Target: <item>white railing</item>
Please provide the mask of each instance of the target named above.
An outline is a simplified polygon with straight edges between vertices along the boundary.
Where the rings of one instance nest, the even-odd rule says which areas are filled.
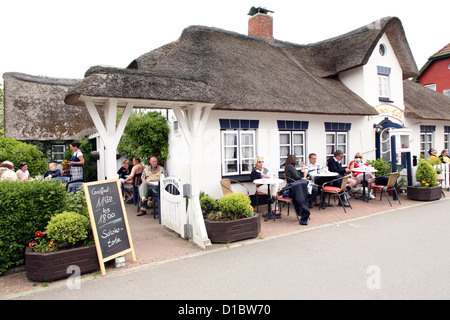
[[[440,170],[442,170],[442,187],[445,188],[449,189],[450,187],[450,165],[446,163],[444,164],[434,165],[435,171]]]

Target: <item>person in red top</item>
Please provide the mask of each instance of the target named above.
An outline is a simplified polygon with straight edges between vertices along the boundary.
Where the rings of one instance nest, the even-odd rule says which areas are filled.
[[[358,153],[355,154],[354,160],[350,162],[349,167],[349,169],[353,171],[352,172],[353,177],[359,180],[359,184],[363,182],[364,178],[364,174],[362,173],[366,170],[362,169],[361,171],[357,171],[358,168],[363,168],[364,166],[368,167],[369,165],[368,163],[362,160],[362,154],[358,152]],[[366,171],[365,179],[368,183],[372,178],[373,180],[375,177],[372,173]],[[354,171],[352,170],[357,169]]]
[[[353,171],[352,172],[353,177],[359,181],[358,184],[359,184],[363,183],[364,178],[368,185],[369,182],[370,184],[370,180],[375,178],[374,174],[370,172],[366,171],[364,176],[364,171],[363,167],[368,167],[369,165],[368,163],[362,160],[362,154],[358,152],[358,153],[355,154],[354,160],[350,162],[349,167],[349,169]],[[374,196],[371,194],[369,195],[373,200]],[[361,171],[356,170],[361,167]],[[364,184],[363,185],[365,188]]]

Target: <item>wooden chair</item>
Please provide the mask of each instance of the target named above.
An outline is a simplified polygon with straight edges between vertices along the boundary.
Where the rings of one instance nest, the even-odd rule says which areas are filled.
[[[389,175],[389,177],[387,185],[379,185],[373,184],[372,183],[371,188],[379,189],[380,191],[380,202],[382,199],[382,191],[384,192],[388,200],[391,207],[392,207],[387,191],[392,190],[392,191],[396,196],[399,202],[400,205],[402,203],[401,202],[398,196],[396,188],[396,182],[399,174],[398,172],[394,172]]]
[[[279,205],[279,210],[281,214],[282,210],[282,205],[288,204],[288,211],[287,215],[289,216],[290,206],[292,203],[292,198],[287,198],[283,197],[282,192],[286,189],[287,189],[291,188],[287,182],[287,180],[285,177],[286,186],[277,192],[277,197]]]
[[[247,197],[249,195],[249,191],[248,187],[241,183],[235,180],[224,178],[225,179],[221,179],[220,182],[224,196],[225,195],[235,192],[232,190],[231,183],[237,183],[239,184],[246,189],[247,193],[246,192]]]
[[[348,175],[337,179],[334,179],[324,183],[322,186],[321,195],[321,200],[325,198],[323,198],[324,193],[329,195],[328,196],[328,204],[329,206],[331,194],[332,195],[337,195],[339,202],[342,206],[344,210],[345,214],[346,212],[345,205],[348,204],[351,209],[352,209],[351,205],[348,199],[349,199],[347,189],[346,187],[349,179],[350,175]],[[341,186],[339,187],[332,186],[331,184],[337,181],[341,181]],[[319,207],[319,211],[320,210],[322,206],[322,202]]]

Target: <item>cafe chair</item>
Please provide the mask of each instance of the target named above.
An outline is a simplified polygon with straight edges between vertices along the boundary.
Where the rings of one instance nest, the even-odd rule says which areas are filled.
[[[76,193],[81,190],[78,188],[82,187],[83,183],[83,180],[81,179],[77,180],[74,180],[67,183],[66,188],[66,192],[73,192],[73,194],[77,194]]]
[[[136,173],[133,177],[133,197],[134,205],[137,205],[137,213],[139,213],[140,209],[140,203],[141,201],[139,193],[139,187],[142,182],[142,174],[140,173]]]
[[[57,177],[51,178],[51,181],[61,181],[61,183],[68,183],[70,181],[70,177],[66,176],[59,176]]]
[[[260,196],[267,198],[268,196],[268,195],[257,190],[257,187],[255,183],[255,193],[254,198],[255,196],[256,208],[258,214],[259,212],[259,207],[258,200],[259,196]]]
[[[378,185],[374,183],[370,187],[376,189],[380,190],[380,200],[381,202],[382,198],[383,193],[381,191],[385,192],[386,197],[388,200],[391,207],[392,207],[392,205],[388,195],[387,191],[392,190],[393,194],[395,193],[396,197],[400,205],[401,203],[396,188],[396,183],[399,173],[400,172],[393,172],[395,173],[390,173],[387,185]]]
[[[324,194],[328,194],[328,204],[329,206],[331,194],[332,195],[337,195],[339,202],[342,206],[344,210],[345,214],[346,212],[345,206],[347,205],[352,209],[349,199],[349,196],[346,188],[350,175],[349,175],[336,179],[334,179],[324,183],[322,186],[321,195],[321,200],[324,200]],[[340,187],[336,187],[331,185],[337,181],[341,181],[341,183]],[[320,210],[322,206],[322,202],[319,207],[319,211]]]
[[[292,188],[288,185],[286,185],[286,186],[277,192],[277,196],[279,207],[280,214],[282,211],[282,204],[283,206],[287,204],[288,206],[288,211],[287,215],[289,216],[290,206],[292,203],[292,198],[284,197],[283,195],[283,191],[291,189]],[[298,216],[297,217],[299,220]]]
[[[240,185],[245,188],[247,192],[245,195],[249,196],[249,191],[248,187],[241,183],[235,180],[234,180],[226,178],[220,180],[221,187],[224,195],[231,194],[229,193],[234,193],[231,186],[232,183],[236,183]]]

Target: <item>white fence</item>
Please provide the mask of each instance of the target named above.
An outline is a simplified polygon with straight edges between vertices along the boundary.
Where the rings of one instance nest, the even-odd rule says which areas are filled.
[[[185,238],[185,226],[187,223],[188,217],[186,209],[186,201],[183,196],[183,185],[180,179],[173,177],[166,177],[161,174],[160,183],[160,204],[161,208],[160,212],[161,216],[161,224],[173,230],[181,235],[181,237]]]
[[[434,165],[435,171],[440,170],[442,170],[442,188],[446,188],[449,189],[450,187],[450,164],[446,163],[444,164]],[[440,180],[439,174],[438,176],[438,180]]]

